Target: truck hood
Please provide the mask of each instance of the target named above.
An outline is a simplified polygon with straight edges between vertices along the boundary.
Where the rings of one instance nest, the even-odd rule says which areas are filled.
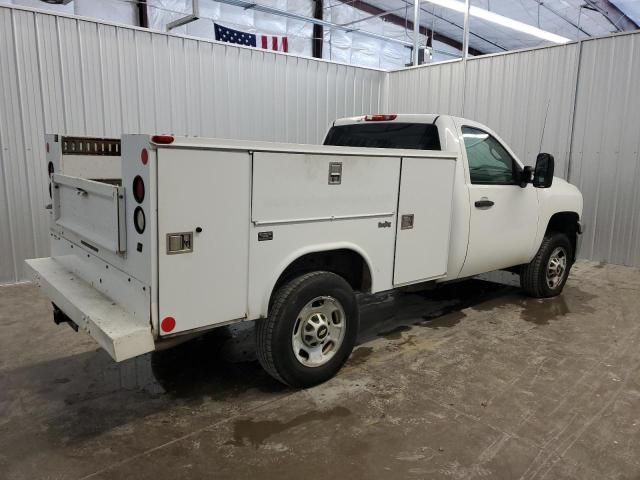
[[[574,185],[570,183],[566,180],[562,178],[554,176],[553,183],[551,187],[552,189],[556,187],[560,193],[561,192],[568,194],[578,195],[582,199],[582,195],[579,189]]]

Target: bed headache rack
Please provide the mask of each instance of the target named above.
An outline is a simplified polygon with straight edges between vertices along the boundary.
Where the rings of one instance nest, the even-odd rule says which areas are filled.
[[[63,155],[90,155],[113,156],[121,156],[121,139],[92,138],[86,137],[78,137],[62,136],[61,141]]]

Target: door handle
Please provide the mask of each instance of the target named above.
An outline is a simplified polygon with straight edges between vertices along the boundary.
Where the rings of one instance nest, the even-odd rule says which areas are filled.
[[[494,202],[485,198],[477,201],[475,201],[475,207],[480,208],[489,208],[493,206],[494,204]]]

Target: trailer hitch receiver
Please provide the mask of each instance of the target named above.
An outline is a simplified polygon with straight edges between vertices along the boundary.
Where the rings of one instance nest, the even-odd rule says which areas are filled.
[[[68,323],[71,328],[78,333],[79,328],[78,325],[53,303],[52,302],[53,310],[53,316],[54,322],[57,326],[63,323]]]

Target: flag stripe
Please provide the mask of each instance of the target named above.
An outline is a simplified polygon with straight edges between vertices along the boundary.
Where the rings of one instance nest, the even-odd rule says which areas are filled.
[[[276,36],[272,37],[272,50],[277,51],[278,51],[278,41]]]
[[[262,35],[261,38],[261,46],[263,49],[267,49],[268,48],[267,43],[267,37],[264,35]]]

